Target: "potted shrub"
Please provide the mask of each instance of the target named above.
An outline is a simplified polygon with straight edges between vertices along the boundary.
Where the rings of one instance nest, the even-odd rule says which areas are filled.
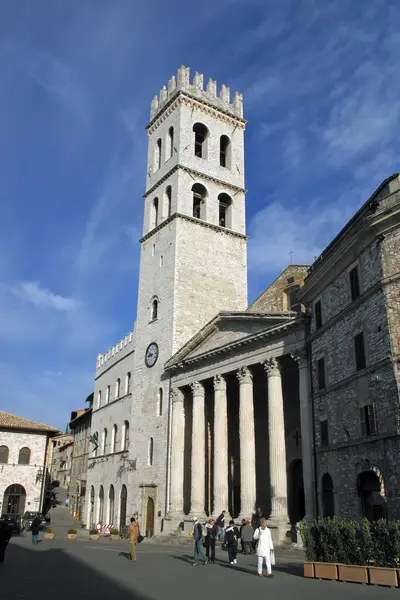
[[[68,530],[67,537],[70,540],[76,540],[77,538],[77,530],[73,528],[72,528]]]
[[[44,536],[43,536],[45,540],[50,540],[54,539],[55,535],[54,534],[54,530],[50,527],[49,527],[44,534]]]
[[[94,541],[99,539],[100,535],[97,529],[90,529],[89,532],[89,539],[94,540]]]
[[[120,533],[118,529],[114,528],[113,527],[110,531],[110,538],[115,541],[120,539]]]

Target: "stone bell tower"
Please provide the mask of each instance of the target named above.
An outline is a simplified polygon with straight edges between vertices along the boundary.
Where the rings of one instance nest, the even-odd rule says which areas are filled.
[[[148,135],[148,155],[143,232],[141,250],[133,382],[135,399],[132,413],[141,415],[141,431],[136,433],[141,446],[148,444],[148,451],[138,461],[133,483],[143,485],[143,480],[151,481],[157,488],[155,513],[164,515],[168,509],[166,463],[167,452],[169,387],[163,367],[166,361],[212,318],[220,311],[238,311],[247,309],[247,266],[245,224],[244,141],[243,96],[236,92],[231,103],[229,87],[222,85],[217,95],[217,83],[210,79],[204,90],[202,74],[196,73],[190,83],[189,68],[182,66],[169,82],[152,101]]]

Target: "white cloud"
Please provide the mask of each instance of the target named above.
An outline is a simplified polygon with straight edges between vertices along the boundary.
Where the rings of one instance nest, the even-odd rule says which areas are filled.
[[[52,293],[51,291],[41,288],[39,282],[31,282],[21,282],[10,288],[11,293],[20,299],[29,303],[40,309],[50,309],[58,311],[68,312],[77,309],[80,303],[77,300]]]

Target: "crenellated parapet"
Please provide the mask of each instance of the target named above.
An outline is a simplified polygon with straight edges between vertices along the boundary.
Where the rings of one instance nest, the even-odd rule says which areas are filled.
[[[116,362],[134,350],[134,337],[135,339],[134,331],[132,331],[124,337],[118,343],[111,347],[108,351],[103,354],[98,354],[96,364],[96,377],[102,371],[109,368],[114,362]]]
[[[168,102],[181,91],[202,101],[224,112],[243,119],[243,95],[236,91],[231,102],[229,87],[222,84],[218,95],[217,90],[217,82],[210,78],[205,89],[203,81],[204,75],[196,72],[190,84],[190,68],[183,66],[178,69],[177,77],[172,76],[168,83],[168,86],[163,86],[158,96],[154,96],[151,105],[151,109],[150,120],[152,121],[161,111]]]

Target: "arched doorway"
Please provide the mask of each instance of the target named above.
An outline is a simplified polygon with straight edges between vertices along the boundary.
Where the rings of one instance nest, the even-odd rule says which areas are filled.
[[[289,487],[288,510],[290,522],[293,525],[301,521],[305,515],[305,509],[304,486],[303,480],[302,459],[296,459],[289,465]]]
[[[153,498],[149,497],[147,502],[146,515],[146,536],[152,536],[154,533],[154,503]]]
[[[102,525],[103,523],[104,509],[104,489],[102,485],[101,484],[99,492],[99,496],[98,501],[99,499],[99,504],[98,523],[99,521]]]
[[[362,515],[372,522],[381,519],[386,518],[386,505],[385,498],[381,495],[382,484],[376,472],[372,470],[362,472],[358,476],[357,487],[361,502]]]
[[[3,500],[2,511],[4,515],[4,513],[11,514],[18,514],[22,516],[25,512],[26,492],[25,488],[19,484],[11,484],[5,491]]]
[[[127,499],[127,489],[125,485],[123,485],[121,489],[120,502],[120,531],[122,532],[123,528],[125,528],[126,524]]]
[[[109,507],[108,514],[108,524],[113,525],[114,523],[114,507],[115,497],[114,486],[110,484],[109,493],[109,502],[108,509]]]
[[[322,478],[322,511],[323,517],[328,517],[333,518],[335,514],[334,497],[334,488],[332,478],[329,473],[325,473]]]

